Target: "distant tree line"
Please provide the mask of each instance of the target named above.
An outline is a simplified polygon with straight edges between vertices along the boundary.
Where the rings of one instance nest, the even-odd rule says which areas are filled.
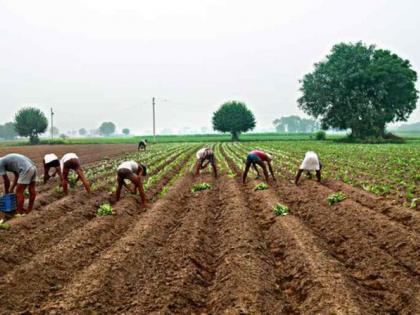
[[[273,124],[277,132],[298,133],[309,133],[314,132],[320,129],[320,123],[315,120],[302,118],[296,115],[290,116],[284,116],[279,119],[274,119]]]
[[[0,125],[0,138],[6,140],[11,140],[15,139],[18,135],[15,129],[15,123],[11,122],[9,122],[2,125]]]

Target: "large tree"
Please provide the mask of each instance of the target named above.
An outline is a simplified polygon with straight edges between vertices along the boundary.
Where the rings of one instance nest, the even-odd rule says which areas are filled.
[[[81,136],[85,136],[87,134],[87,130],[84,128],[80,128],[78,131],[79,135]]]
[[[39,134],[43,133],[47,130],[48,126],[48,121],[45,115],[40,109],[32,107],[28,107],[20,110],[15,116],[15,128],[18,134],[21,136],[30,138],[30,143],[33,144],[39,143]]]
[[[323,129],[332,128],[351,129],[352,135],[357,138],[365,138],[371,136],[384,137],[386,124],[391,122],[406,121],[416,107],[418,92],[415,87],[417,76],[409,61],[403,59],[387,50],[379,49],[359,42],[354,44],[348,44],[342,43],[334,46],[330,54],[322,61],[316,64],[313,72],[305,75],[301,83],[302,97],[298,100],[300,108],[313,117],[320,119]]]
[[[232,136],[232,140],[237,141],[239,138],[240,133],[248,131],[254,129],[256,124],[255,118],[253,114],[247,107],[244,103],[237,101],[230,101],[223,104],[213,115],[213,129],[217,131],[225,132],[229,132]]]
[[[126,128],[122,129],[123,134],[127,136],[128,135],[130,134],[130,129],[129,128]]]
[[[99,128],[99,131],[101,135],[103,135],[107,136],[111,135],[115,132],[116,128],[115,124],[112,122],[103,122]]]

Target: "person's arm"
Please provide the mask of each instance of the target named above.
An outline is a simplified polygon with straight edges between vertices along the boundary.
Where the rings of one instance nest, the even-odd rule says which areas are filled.
[[[202,165],[202,159],[198,159],[196,163],[194,176],[198,176]]]
[[[298,185],[298,182],[300,178],[303,171],[302,169],[299,169],[296,175],[295,180],[295,185]]]
[[[273,169],[271,163],[271,161],[268,161],[268,167],[274,181],[276,181],[276,180]]]
[[[46,165],[45,161],[43,161],[44,172],[44,176],[43,181],[45,185],[46,183],[50,177],[49,174],[49,169]]]
[[[5,194],[8,194],[9,193],[10,185],[10,180],[7,174],[3,174],[5,175],[2,175],[3,179]]]
[[[243,184],[245,184],[247,176],[248,173],[250,168],[251,164],[250,162],[246,162],[245,171],[244,169],[243,178]]]
[[[19,176],[19,174],[14,172],[13,171],[14,177],[14,178],[11,186],[9,191],[12,193],[13,193],[16,187]]]
[[[208,159],[206,162],[205,162],[201,165],[201,169],[205,169],[208,165],[210,162]]]
[[[256,168],[256,164],[252,163],[252,166],[255,171],[257,174],[257,179],[260,178],[260,174],[257,167]]]

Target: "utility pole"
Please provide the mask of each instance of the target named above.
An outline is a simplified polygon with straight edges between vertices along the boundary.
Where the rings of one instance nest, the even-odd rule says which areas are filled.
[[[53,109],[51,106],[51,138],[53,142],[54,138],[54,131],[53,127],[54,129],[53,121],[54,111],[53,113]]]
[[[153,133],[154,141],[156,144],[156,135],[155,120],[155,97],[152,98],[153,114]]]

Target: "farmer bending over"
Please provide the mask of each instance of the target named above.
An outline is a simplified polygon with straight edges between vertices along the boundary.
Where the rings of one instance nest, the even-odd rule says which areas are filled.
[[[259,165],[263,170],[264,175],[267,182],[269,181],[269,177],[267,169],[267,165],[274,181],[276,181],[272,167],[271,162],[274,158],[269,154],[259,150],[254,150],[250,152],[249,152],[246,160],[246,164],[245,169],[243,175],[243,183],[247,182],[246,181],[247,175],[251,166],[252,165],[257,174],[257,178],[259,178],[260,174],[258,170],[257,165]]]
[[[138,189],[143,207],[147,206],[146,205],[146,198],[144,190],[142,180],[142,176],[147,176],[147,169],[145,165],[136,163],[135,161],[125,161],[118,166],[117,171],[117,188],[116,193],[117,197],[117,201],[120,200],[122,185],[128,189],[129,189],[126,183],[125,184],[125,179],[129,179],[133,183],[134,187],[133,194],[137,194],[136,193]]]
[[[209,164],[211,164],[215,178],[217,178],[217,168],[216,166],[214,152],[209,148],[203,148],[198,151],[196,155],[197,159],[195,176],[198,176],[201,169],[205,169],[208,165]]]
[[[310,179],[312,176],[310,172],[312,171],[316,171],[316,176],[319,183],[321,180],[321,173],[322,165],[319,160],[318,156],[315,152],[311,151],[306,152],[306,153],[303,161],[299,168],[299,169],[295,178],[295,184],[297,185],[301,175],[303,171],[306,171]]]
[[[84,174],[83,170],[80,165],[80,161],[78,157],[75,153],[66,153],[62,158],[60,162],[62,171],[62,185],[64,194],[68,194],[68,178],[70,170],[71,170],[75,171],[78,176],[76,180],[76,182],[80,179],[82,182],[87,192],[90,193],[90,186]]]
[[[145,140],[141,140],[138,145],[138,152],[141,149],[145,151],[146,151],[146,148],[148,143],[147,139],[143,139]]]
[[[50,179],[48,178],[54,177],[58,174],[60,178],[60,183],[62,180],[62,175],[61,171],[60,162],[58,158],[55,154],[46,154],[44,157],[43,161],[44,171],[44,184]],[[54,170],[53,174],[51,176],[49,172],[52,167]]]
[[[5,194],[14,192],[16,187],[17,209],[17,213],[28,213],[32,211],[36,195],[35,185],[37,171],[34,163],[28,157],[18,154],[8,154],[0,159],[0,176],[3,176]],[[24,190],[28,187],[29,191],[29,204],[27,210],[24,209]],[[10,182],[7,172],[12,172],[15,176],[11,187]]]

